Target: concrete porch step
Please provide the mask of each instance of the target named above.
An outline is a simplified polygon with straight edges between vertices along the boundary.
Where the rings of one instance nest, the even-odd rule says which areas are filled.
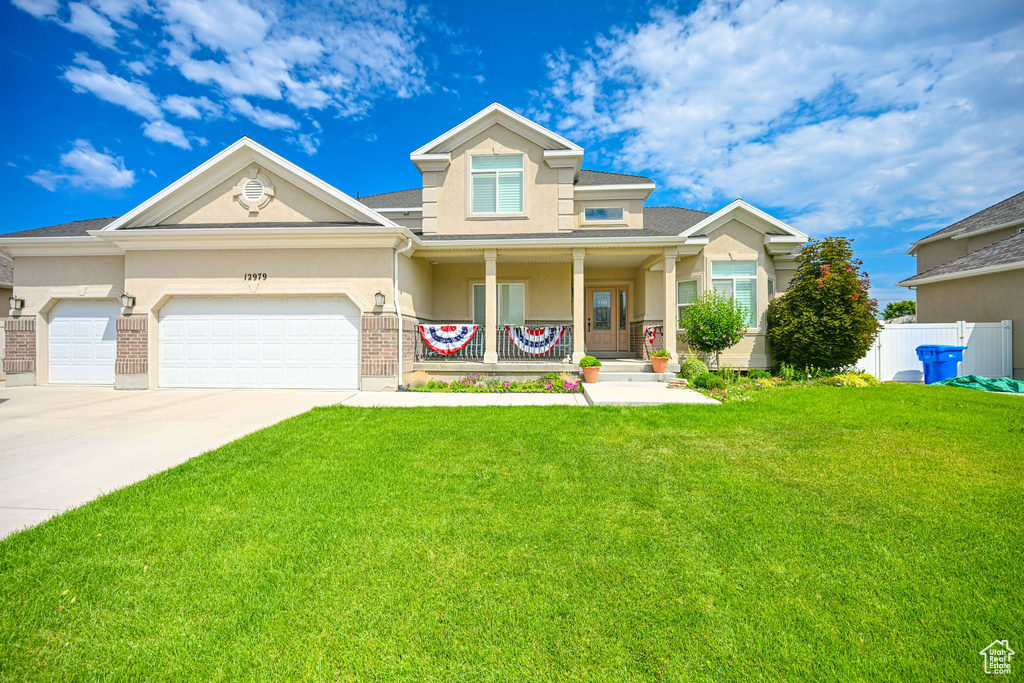
[[[610,373],[653,373],[652,365],[649,361],[633,360],[602,360],[601,374]],[[679,363],[670,363],[666,369],[666,374],[674,374],[679,372]]]
[[[657,374],[650,370],[635,372],[621,372],[619,371],[607,372],[603,366],[598,376],[598,383],[611,382],[666,382],[675,377],[675,373],[668,372]]]

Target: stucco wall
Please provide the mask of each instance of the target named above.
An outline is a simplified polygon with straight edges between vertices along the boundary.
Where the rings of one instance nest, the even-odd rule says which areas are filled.
[[[1024,297],[1019,296],[1024,290],[1024,269],[1004,272],[921,285],[917,289],[917,322],[922,323],[953,322],[961,320],[972,322],[996,322],[1009,319],[1013,321],[1013,356],[1014,378],[1024,380]]]
[[[325,204],[306,192],[266,171],[261,171],[272,180],[275,195],[265,207],[259,211],[258,217],[250,218],[249,211],[232,196],[235,188],[243,178],[248,176],[248,170],[243,170],[205,193],[200,197],[162,221],[161,224],[227,223],[246,222],[260,223],[273,222],[296,222],[325,221],[354,222],[353,218]]]
[[[433,318],[433,267],[428,260],[421,258],[409,258],[403,255],[399,255],[399,280],[402,312],[406,315],[412,315],[429,320]]]
[[[424,172],[424,218],[430,218],[432,212],[436,211],[436,231],[440,234],[475,234],[552,232],[558,230],[559,188],[559,172],[547,165],[543,158],[543,148],[502,126],[497,123],[451,152],[451,164],[445,172]],[[522,152],[525,156],[524,195],[525,217],[491,218],[474,218],[469,215],[468,193],[470,189],[468,177],[471,153],[493,154],[496,149],[499,154]],[[572,201],[570,193],[566,199],[571,209]],[[568,186],[571,193],[571,178]]]
[[[600,229],[623,228],[627,230],[624,234],[629,235],[628,229],[643,229],[643,201],[638,199],[606,199],[598,200],[575,200],[574,205],[574,229]],[[583,220],[585,208],[614,208],[621,206],[624,210],[624,221],[620,223],[587,223]]]
[[[551,263],[498,263],[497,265],[497,279],[499,283],[510,282],[524,282],[526,286],[526,320],[572,320],[571,302],[572,264],[559,262]],[[472,284],[484,284],[485,266],[481,263],[459,264],[437,264],[433,270],[433,319],[437,321],[468,321],[472,319]]]

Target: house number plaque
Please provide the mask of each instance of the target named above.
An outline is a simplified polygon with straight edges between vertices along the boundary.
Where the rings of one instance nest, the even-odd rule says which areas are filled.
[[[268,277],[267,273],[263,272],[261,273],[245,273],[244,278],[245,281],[265,281]]]

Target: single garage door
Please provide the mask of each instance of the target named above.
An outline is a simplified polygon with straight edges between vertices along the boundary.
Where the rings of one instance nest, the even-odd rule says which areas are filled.
[[[303,388],[358,389],[360,310],[345,296],[253,296],[248,297],[175,297],[168,301],[159,313],[159,384],[164,387],[270,388]]]
[[[113,300],[64,300],[58,302],[51,311],[49,317],[49,382],[68,384],[113,384],[116,352],[116,320],[121,310],[119,303]]]

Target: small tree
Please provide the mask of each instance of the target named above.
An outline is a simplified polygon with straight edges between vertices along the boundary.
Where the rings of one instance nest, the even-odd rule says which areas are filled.
[[[679,326],[685,332],[679,337],[692,348],[704,354],[715,354],[715,368],[719,367],[720,353],[738,343],[747,328],[748,311],[742,306],[737,306],[732,298],[715,291],[708,291],[698,297],[695,302],[686,307],[680,317]]]
[[[909,315],[914,315],[916,312],[916,301],[908,300],[903,301],[893,302],[888,303],[882,315],[883,319],[887,321],[897,318]]]
[[[785,294],[769,303],[767,339],[771,342],[775,359],[801,367],[835,369],[852,365],[866,354],[878,333],[877,302],[869,297],[870,282],[867,274],[861,272],[862,262],[854,258],[850,238],[832,237],[810,242],[803,246],[797,258],[798,267]]]

